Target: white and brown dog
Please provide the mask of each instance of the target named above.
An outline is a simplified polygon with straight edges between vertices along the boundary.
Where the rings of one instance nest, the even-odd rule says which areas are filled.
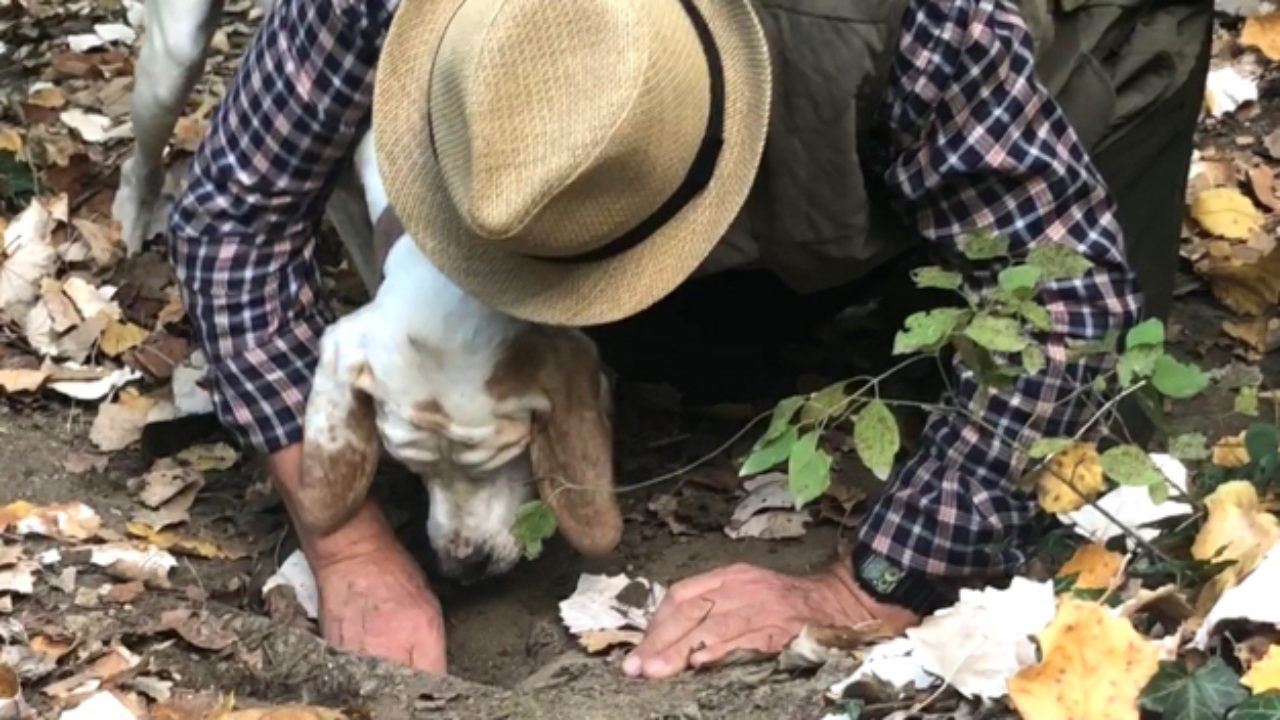
[[[614,498],[609,394],[593,343],[577,330],[531,324],[494,311],[468,295],[436,269],[401,230],[389,210],[369,136],[360,143],[354,165],[359,181],[349,174],[328,209],[356,269],[375,294],[371,303],[336,322],[326,333],[305,419],[305,484],[299,500],[300,521],[320,530],[341,524],[361,505],[371,484],[382,449],[422,477],[430,498],[428,535],[445,574],[467,580],[508,571],[523,552],[512,532],[518,508],[537,494],[555,511],[561,534],[583,554],[609,553],[619,540],[623,523]],[[139,60],[132,112],[138,147],[124,166],[114,210],[132,254],[149,234],[163,176],[163,152],[184,103],[200,73],[223,0],[146,0],[146,40]]]

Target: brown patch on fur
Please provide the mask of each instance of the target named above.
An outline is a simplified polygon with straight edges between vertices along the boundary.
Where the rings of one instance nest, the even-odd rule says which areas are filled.
[[[411,407],[408,420],[414,427],[441,434],[447,434],[452,420],[439,402],[433,399],[428,399],[416,403]]]
[[[602,555],[613,551],[621,538],[622,520],[613,491],[612,432],[609,398],[604,390],[598,357],[591,341],[579,333],[559,328],[533,326],[520,331],[505,348],[486,385],[495,402],[540,390],[550,401],[551,411],[535,415],[529,451],[539,494],[556,515],[561,535],[583,555]]]
[[[328,418],[328,426],[334,431],[342,429],[346,430],[346,441],[340,444],[338,437],[314,437],[314,425],[307,428],[304,440],[302,476],[294,501],[298,522],[306,528],[321,534],[326,534],[342,526],[358,511],[366,496],[378,463],[381,447],[377,431],[374,405],[371,397],[352,384],[345,418]]]

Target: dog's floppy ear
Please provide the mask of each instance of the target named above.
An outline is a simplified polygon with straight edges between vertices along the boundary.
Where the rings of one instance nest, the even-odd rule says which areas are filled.
[[[339,357],[343,346],[338,337],[342,329],[340,321],[328,330],[322,342],[320,357],[305,412],[302,479],[295,499],[297,520],[307,528],[323,534],[338,528],[353,516],[365,499],[375,473],[380,451],[372,397],[364,390],[371,382],[369,364],[350,357]],[[344,352],[349,354],[352,348],[349,344]]]
[[[613,445],[610,399],[593,342],[580,332],[534,326],[521,332],[507,348],[503,367],[496,368],[495,379],[501,375],[525,390],[540,390],[549,401],[550,409],[535,413],[529,454],[540,497],[554,512],[561,535],[578,551],[587,556],[609,554],[619,543],[623,525],[614,490]]]

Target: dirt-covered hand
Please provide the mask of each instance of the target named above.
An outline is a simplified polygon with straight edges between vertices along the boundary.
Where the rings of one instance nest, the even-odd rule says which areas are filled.
[[[445,630],[440,605],[427,585],[424,574],[414,559],[400,545],[379,515],[376,530],[353,538],[340,553],[313,552],[312,562],[320,597],[320,625],[325,640],[334,646],[356,653],[381,658],[437,674],[446,673]]]
[[[899,632],[919,620],[906,609],[880,604],[855,585],[847,569],[838,566],[827,572],[808,576],[792,576],[745,564],[737,564],[683,580],[673,585],[650,621],[645,638],[624,661],[623,670],[629,677],[666,678],[688,669],[714,664],[733,651],[746,650],[769,654],[778,653],[808,625],[818,627],[856,627],[878,619],[888,632]]]

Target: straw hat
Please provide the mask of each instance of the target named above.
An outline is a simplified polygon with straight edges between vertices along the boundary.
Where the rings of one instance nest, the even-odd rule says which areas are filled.
[[[748,0],[402,0],[384,45],[375,83],[373,126],[377,159],[390,203],[428,258],[456,283],[491,307],[534,322],[583,326],[613,321],[634,314],[665,296],[698,268],[736,216],[756,176],[767,129],[771,81],[766,41]]]

